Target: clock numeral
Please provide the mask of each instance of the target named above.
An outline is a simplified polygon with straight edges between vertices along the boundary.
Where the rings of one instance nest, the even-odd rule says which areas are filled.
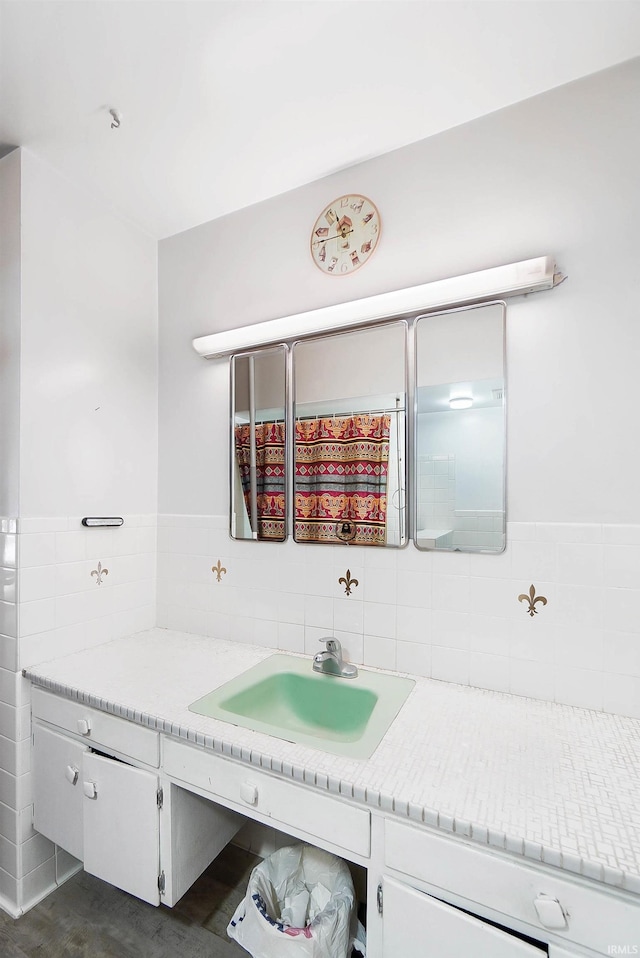
[[[348,263],[347,264],[346,262],[341,265],[341,272],[345,273],[348,269],[349,268]]]

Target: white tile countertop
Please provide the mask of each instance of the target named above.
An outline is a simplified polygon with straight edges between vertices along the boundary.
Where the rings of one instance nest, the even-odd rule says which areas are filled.
[[[187,705],[276,651],[157,628],[27,668],[24,674],[36,684],[92,706],[303,783],[392,814],[581,875],[640,895],[640,720],[421,678],[372,757],[366,760],[343,758],[192,713]]]

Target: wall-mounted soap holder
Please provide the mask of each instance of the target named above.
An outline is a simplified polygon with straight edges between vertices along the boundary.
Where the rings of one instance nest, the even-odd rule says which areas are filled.
[[[124,525],[124,519],[121,517],[84,517],[82,520],[82,525],[89,528],[94,527],[118,527]]]

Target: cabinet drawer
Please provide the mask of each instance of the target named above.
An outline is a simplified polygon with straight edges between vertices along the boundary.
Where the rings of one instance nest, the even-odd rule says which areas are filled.
[[[581,944],[607,955],[611,945],[631,943],[640,945],[640,901],[634,901],[630,896],[587,886],[583,880],[565,878],[554,869],[513,861],[491,851],[473,847],[458,840],[436,835],[415,827],[388,820],[385,824],[385,864],[389,867],[467,901],[528,924],[547,940],[552,936]],[[543,897],[557,899],[566,915],[566,928],[551,930],[539,920],[534,901]]]
[[[32,713],[35,718],[80,736],[88,745],[114,751],[130,757],[153,767],[159,767],[159,733],[126,720],[89,707],[81,703],[61,697],[35,686],[32,691]]]
[[[503,929],[497,928],[423,893],[390,879],[384,879],[383,956],[409,956],[414,954],[418,928],[422,930],[420,952],[421,958],[460,958],[464,956],[490,956],[494,958],[542,958],[548,951],[522,940]]]
[[[292,827],[364,857],[370,855],[370,812],[297,784],[284,781],[247,765],[240,764],[167,738],[164,741],[164,756],[163,767],[166,774],[227,800],[244,809],[249,817],[252,810],[272,819],[276,826]]]

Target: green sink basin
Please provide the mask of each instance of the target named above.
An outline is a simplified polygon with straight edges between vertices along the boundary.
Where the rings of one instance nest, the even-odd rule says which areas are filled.
[[[356,678],[349,679],[313,672],[311,660],[280,654],[275,654],[191,704],[190,711],[297,743],[308,745],[330,753],[365,759],[373,753],[415,684],[412,679],[361,670]]]

